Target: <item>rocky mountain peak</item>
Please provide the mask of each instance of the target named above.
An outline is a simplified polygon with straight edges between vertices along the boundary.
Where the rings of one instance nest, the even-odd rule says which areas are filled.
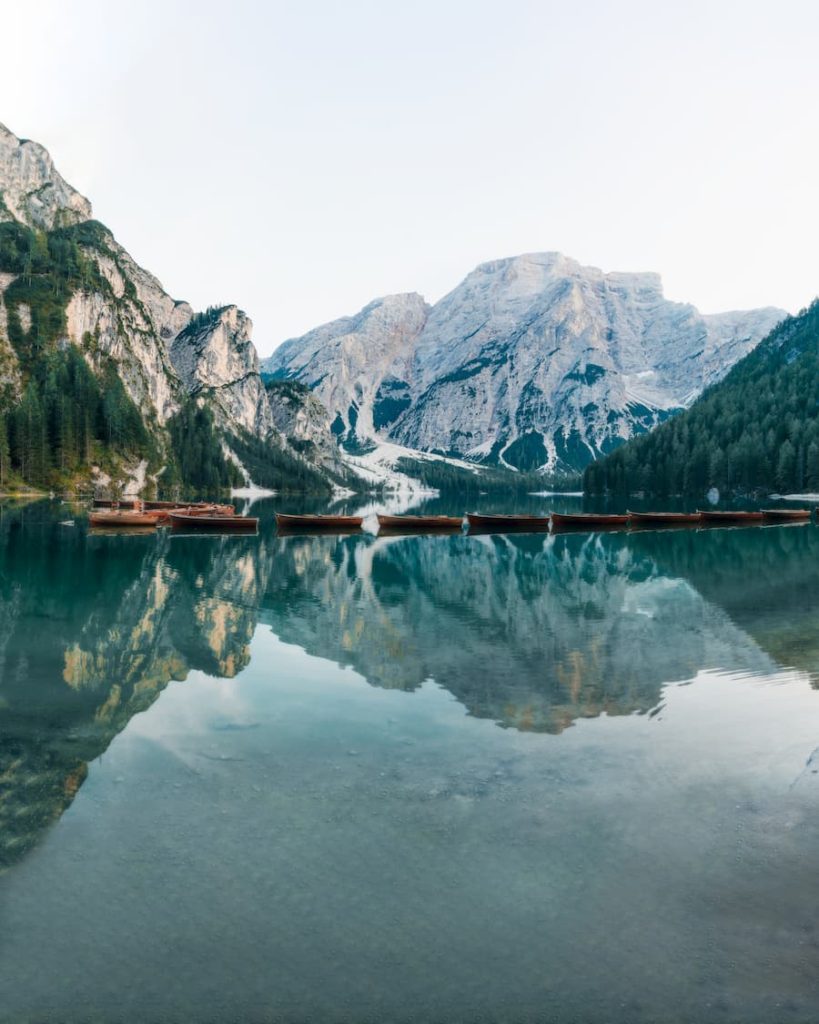
[[[90,202],[66,182],[56,169],[48,151],[38,143],[20,139],[0,123],[0,220],[15,219],[29,226],[48,230],[92,219],[92,210]]]
[[[411,448],[495,462],[518,469],[578,469],[636,433],[644,432],[687,404],[742,357],[786,314],[770,309],[705,317],[689,304],[670,302],[663,294],[661,277],[653,272],[608,273],[555,252],[539,252],[482,263],[435,305],[427,308],[419,296],[393,296],[375,301],[353,316],[327,324],[281,346],[262,368],[275,376],[299,380],[311,387],[330,412],[338,439],[355,448],[370,439],[392,440]]]
[[[252,340],[252,322],[245,312],[234,305],[213,308],[194,316],[172,341],[169,347],[170,360],[186,391],[194,395],[208,395],[227,424],[237,425],[253,434],[266,438],[273,427],[269,404],[259,374],[258,356]]]

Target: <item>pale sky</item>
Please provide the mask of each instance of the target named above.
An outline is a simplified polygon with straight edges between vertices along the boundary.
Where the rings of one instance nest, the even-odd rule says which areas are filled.
[[[251,315],[260,354],[324,321],[355,311],[379,294],[417,290],[434,302],[483,261],[530,251],[556,250],[605,270],[659,271],[669,298],[692,302],[707,312],[772,304],[795,311],[819,293],[819,132],[819,5],[809,2],[552,2],[548,0],[316,0],[285,3],[244,0],[71,0],[1,0],[0,120],[16,133],[47,145],[63,175],[92,201],[96,215],[171,294],[198,307],[235,302]]]

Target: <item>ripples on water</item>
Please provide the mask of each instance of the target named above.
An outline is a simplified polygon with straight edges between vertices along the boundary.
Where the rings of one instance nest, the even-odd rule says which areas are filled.
[[[555,536],[278,538],[266,522],[259,537],[93,537],[58,522],[66,513],[45,504],[3,511],[0,520],[0,869],[0,1020],[569,1021],[807,1021],[819,1018],[819,870],[816,866],[819,747],[819,531],[815,526]]]

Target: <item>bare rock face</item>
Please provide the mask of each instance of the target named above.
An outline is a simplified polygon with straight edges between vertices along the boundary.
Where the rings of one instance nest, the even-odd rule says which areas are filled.
[[[104,226],[92,220],[91,204],[62,179],[46,149],[36,143],[21,140],[0,124],[0,222],[16,222],[41,232],[71,227],[74,239],[98,275],[75,289],[64,309],[65,328],[56,345],[77,345],[92,369],[100,374],[113,363],[125,387],[151,429],[161,428],[190,394],[210,402],[218,424],[230,431],[246,430],[266,440],[274,429],[270,404],[258,371],[258,357],[251,339],[251,320],[234,306],[196,316],[189,304],[173,299],[154,276],[137,264]],[[18,357],[8,336],[8,312],[3,295],[15,280],[15,273],[0,273],[0,401],[14,400],[20,394],[22,382]],[[18,302],[14,309],[25,331],[30,318],[29,310]]]
[[[161,327],[146,316],[147,306],[124,299],[117,302],[98,292],[76,291],[69,302],[66,311],[66,333],[68,341],[83,347],[92,366],[99,369],[101,357],[109,357],[114,360],[127,391],[136,404],[147,416],[153,414],[160,425],[178,410],[181,393],[162,336],[180,329],[193,313],[187,304],[169,304],[169,316]]]
[[[307,386],[296,381],[280,380],[270,382],[267,386],[267,393],[274,426],[283,437],[287,438],[292,448],[309,459],[336,473],[343,473],[344,469],[339,448],[332,434],[330,417],[325,407]]]
[[[50,229],[91,219],[91,205],[82,195],[68,185],[55,169],[52,159],[44,147],[32,141],[19,139],[0,123],[0,220],[17,220],[31,227]]]
[[[354,447],[357,438],[373,438],[386,424],[380,419],[384,406],[383,397],[402,403],[417,340],[429,314],[429,307],[417,293],[388,296],[375,300],[357,314],[317,328],[301,338],[286,341],[263,365],[263,369],[278,378],[299,380],[309,385],[331,415],[333,431],[339,439]]]
[[[170,346],[170,358],[175,371],[187,392],[193,395],[207,395],[226,425],[236,425],[251,433],[266,438],[274,426],[269,404],[259,373],[258,355],[251,339],[252,323],[245,313],[233,305],[205,314],[204,321],[194,318],[173,340]]]
[[[703,317],[693,306],[666,300],[658,274],[604,273],[556,253],[537,253],[485,263],[430,309],[418,295],[391,296],[372,303],[354,317],[341,319],[284,343],[262,366],[267,373],[308,383],[328,409],[341,442],[389,439],[413,448],[505,464],[517,469],[577,469],[634,435],[650,429],[691,402],[761,340],[786,313],[773,308]]]

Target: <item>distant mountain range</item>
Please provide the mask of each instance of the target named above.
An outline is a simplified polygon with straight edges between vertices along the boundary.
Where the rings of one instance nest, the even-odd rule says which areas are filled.
[[[716,382],[787,314],[774,308],[709,315],[664,298],[660,278],[654,273],[604,273],[556,253],[539,252],[479,265],[459,286],[431,307],[415,292],[376,299],[357,314],[328,323],[281,345],[261,366],[264,375],[306,383],[329,412],[334,434],[348,451],[356,452],[380,440],[389,440],[414,449],[508,466],[517,470],[577,470],[691,404],[703,389]]]

